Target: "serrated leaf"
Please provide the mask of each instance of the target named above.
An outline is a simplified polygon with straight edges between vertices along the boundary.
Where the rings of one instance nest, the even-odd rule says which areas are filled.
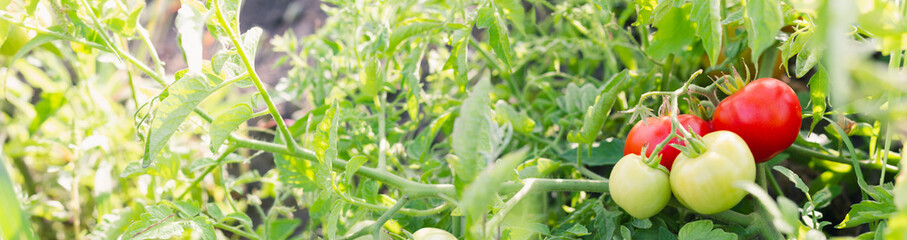
[[[504,67],[506,67],[505,72],[509,72],[511,68],[512,62],[512,51],[508,31],[506,27],[506,22],[496,15],[494,23],[488,30],[489,36],[489,42],[498,59],[504,63]]]
[[[182,51],[190,73],[201,74],[203,57],[202,52],[204,48],[202,43],[203,29],[205,22],[205,14],[201,11],[205,10],[197,3],[186,3],[189,1],[182,1],[183,3],[181,7],[178,11],[175,23],[179,36],[179,45]]]
[[[151,122],[150,132],[145,144],[145,150],[142,163],[142,167],[148,167],[153,162],[179,126],[201,101],[211,93],[213,87],[204,77],[197,75],[187,74],[168,87],[166,91],[170,95],[160,103],[158,107],[154,111],[154,116]]]
[[[182,213],[189,217],[194,217],[200,213],[201,209],[194,202],[182,201],[174,201],[170,203],[172,203],[174,207]]]
[[[693,3],[692,12],[690,17],[692,21],[696,23],[697,33],[702,41],[702,45],[709,57],[709,60],[712,66],[716,65],[721,47],[723,30],[720,17],[721,13],[721,9],[720,0],[695,0]]]
[[[783,19],[780,5],[780,1],[747,1],[745,5],[744,19],[745,27],[747,34],[748,44],[752,51],[754,58],[758,58],[764,50],[774,43],[775,37],[783,25]]]
[[[692,43],[695,38],[696,30],[690,20],[688,15],[692,7],[688,4],[681,8],[671,8],[665,12],[664,16],[660,20],[655,22],[654,26],[658,29],[655,33],[646,51],[655,59],[663,59],[672,53],[676,54],[687,51],[686,48]]]
[[[591,234],[588,230],[584,225],[580,224],[575,224],[570,228],[566,230],[566,232],[574,236],[585,236]]]
[[[219,222],[225,218],[225,217],[223,213],[218,206],[214,203],[207,203],[205,208],[209,216],[213,217],[215,220]]]
[[[176,237],[182,235],[184,230],[181,222],[174,212],[168,207],[161,205],[145,206],[145,213],[141,214],[140,220],[132,223],[127,229],[121,237],[125,239],[167,239]]]
[[[202,216],[196,216],[192,221],[191,225],[193,229],[201,234],[203,240],[216,240],[217,238],[215,234],[214,226],[210,223],[206,217]]]
[[[652,227],[652,223],[648,218],[646,219],[640,219],[634,218],[631,223],[633,226],[639,229],[647,229]]]
[[[238,104],[217,116],[211,124],[209,129],[210,139],[210,148],[211,152],[216,152],[231,133],[234,130],[241,124],[249,119],[253,114],[253,110],[246,104]]]
[[[711,220],[698,220],[700,221],[691,222],[684,225],[680,230],[678,234],[678,240],[713,240],[726,239],[733,240],[737,239],[737,235],[732,233],[728,233],[721,229],[713,229],[713,224]]]
[[[826,108],[826,102],[829,91],[830,92],[827,72],[823,65],[819,64],[816,72],[809,81],[810,93],[810,101],[812,105],[812,122],[810,126],[810,132],[812,132],[816,125],[821,121],[824,116]]]
[[[340,112],[339,103],[335,102],[326,113],[326,115],[317,126],[315,133],[313,144],[315,153],[317,158],[320,163],[315,173],[316,182],[323,189],[331,189],[332,167],[332,163],[337,157],[338,152],[337,147],[338,138],[337,133],[340,117]]]
[[[145,172],[145,168],[141,167],[141,162],[130,162],[122,172],[121,171],[120,177],[123,178],[129,178],[135,175],[140,174]]]
[[[594,166],[615,165],[623,156],[623,151],[625,143],[624,139],[613,138],[599,142],[599,145],[594,147],[590,151],[586,147],[582,151],[582,164],[589,166]],[[559,155],[561,161],[566,162],[576,162],[577,156],[577,152],[576,148],[566,150],[563,154]]]
[[[251,28],[241,35],[243,51],[253,67],[255,66],[254,61],[258,48],[262,33],[262,29],[256,26]]]
[[[851,206],[851,209],[848,213],[845,218],[836,228],[848,228],[858,226],[862,224],[885,219],[897,211],[896,207],[892,204],[887,204],[868,200],[867,200]]]
[[[808,187],[797,174],[783,166],[779,165],[777,165],[773,167],[773,169],[788,178],[788,180],[795,184],[795,188],[796,187],[801,190],[804,194],[809,195],[809,189]]]
[[[46,92],[41,92],[41,99],[35,106],[35,111],[37,114],[28,127],[29,135],[33,135],[47,119],[55,114],[59,108],[63,106],[67,101],[66,97],[62,93],[58,92],[54,93]]]
[[[567,136],[567,140],[571,142],[590,144],[596,139],[619,93],[623,91],[628,84],[623,84],[629,77],[627,72],[623,71],[613,77],[607,84],[596,99],[594,105],[589,107],[585,113],[582,126],[579,131],[571,130]]]
[[[474,87],[472,92],[466,100],[461,104],[459,116],[454,121],[453,131],[451,135],[451,145],[453,149],[453,153],[457,158],[449,162],[453,171],[457,178],[464,183],[468,183],[472,182],[478,172],[485,168],[486,161],[481,152],[489,152],[492,148],[491,144],[492,121],[491,110],[489,106],[489,93],[490,85],[487,80],[482,80]]]

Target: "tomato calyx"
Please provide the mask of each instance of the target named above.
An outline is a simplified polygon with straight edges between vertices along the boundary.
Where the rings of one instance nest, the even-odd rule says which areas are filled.
[[[644,154],[647,150],[648,145],[644,145],[642,148],[641,153],[644,153],[640,157],[644,164],[650,167],[661,171],[668,175],[669,171],[666,167],[661,165],[660,162],[662,157],[661,154],[658,154],[664,146],[671,138],[667,138],[664,142],[656,146],[655,150],[648,156]]]
[[[750,76],[749,68],[745,66],[746,73],[746,77],[741,77],[738,71],[732,65],[731,69],[732,71],[732,75],[725,75],[713,80],[718,88],[727,95],[731,95],[741,89],[748,84]]]

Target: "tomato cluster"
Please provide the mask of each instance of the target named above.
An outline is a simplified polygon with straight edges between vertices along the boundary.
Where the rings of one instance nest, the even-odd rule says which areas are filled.
[[[678,201],[690,209],[702,214],[714,214],[732,208],[745,197],[746,192],[734,186],[735,182],[743,181],[754,182],[756,175],[756,164],[767,161],[791,145],[798,135],[801,122],[801,107],[793,89],[777,79],[763,78],[754,81],[720,102],[715,109],[712,120],[708,122],[694,115],[678,115],[677,119],[681,126],[702,138],[682,142],[676,138],[669,140],[669,144],[684,146],[691,143],[697,145],[681,153],[679,149],[666,146],[656,154],[652,154],[656,145],[665,140],[671,133],[671,119],[666,116],[648,118],[637,123],[628,134],[623,157],[611,171],[609,189],[614,201],[631,215],[637,218],[648,218],[660,212],[673,194]],[[650,158],[661,156],[660,167]],[[645,155],[640,156],[643,148],[647,149]]]

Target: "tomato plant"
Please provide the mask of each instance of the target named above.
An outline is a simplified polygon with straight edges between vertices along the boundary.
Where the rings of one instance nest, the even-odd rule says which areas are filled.
[[[624,148],[624,155],[635,154],[639,155],[644,146],[649,145],[646,155],[651,155],[655,145],[667,138],[671,130],[671,123],[668,116],[657,117],[659,118],[652,117],[648,118],[635,124],[628,134]],[[687,114],[683,114],[678,116],[679,121],[684,128],[692,129],[696,134],[703,135],[711,132],[711,127],[709,123],[694,115]],[[670,170],[675,159],[681,151],[671,146],[667,146],[659,152],[661,156],[660,164]],[[668,144],[683,144],[679,139],[674,138]]]
[[[793,90],[786,84],[776,79],[764,78],[751,82],[737,92],[723,100],[715,109],[711,123],[715,130],[727,130],[735,133],[744,139],[751,150],[756,162],[761,163],[767,161],[789,147],[797,137],[800,129],[801,121],[801,105]]]
[[[818,239],[844,237],[901,239],[907,232],[903,165],[907,90],[903,85],[907,2],[876,0],[757,1],[681,0],[553,0],[319,1],[155,0],[0,0],[0,213],[0,239],[406,239],[439,236],[448,239]],[[690,116],[699,116],[721,126],[710,130],[704,122]],[[745,163],[744,148],[755,156]]]

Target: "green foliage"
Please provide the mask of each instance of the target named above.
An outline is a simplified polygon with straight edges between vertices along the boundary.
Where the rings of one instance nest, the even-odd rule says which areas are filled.
[[[0,0],[0,90],[0,205],[9,216],[0,221],[1,239],[304,239],[408,239],[421,227],[441,228],[462,239],[806,239],[830,238],[829,225],[861,231],[860,238],[903,238],[907,219],[901,159],[907,90],[901,83],[907,5],[902,1],[788,1],[652,0],[328,1],[316,7],[326,15],[310,33],[270,32],[271,26],[240,26],[240,8],[260,7],[252,1],[222,0],[156,2],[95,0]],[[623,156],[624,139],[636,114],[671,110],[707,116],[719,99],[711,79],[739,71],[782,79],[795,89],[812,124],[789,150],[761,166],[759,184],[740,185],[752,195],[732,210],[703,217],[675,203],[649,219],[635,219],[622,211],[607,192],[609,167]],[[281,9],[282,19],[312,19],[296,15],[298,4]],[[687,90],[674,93],[688,76],[702,68],[702,76],[693,75]],[[680,96],[679,104],[663,103],[658,96]],[[828,218],[846,213],[845,221],[832,223]],[[830,207],[853,202],[849,208]]]

